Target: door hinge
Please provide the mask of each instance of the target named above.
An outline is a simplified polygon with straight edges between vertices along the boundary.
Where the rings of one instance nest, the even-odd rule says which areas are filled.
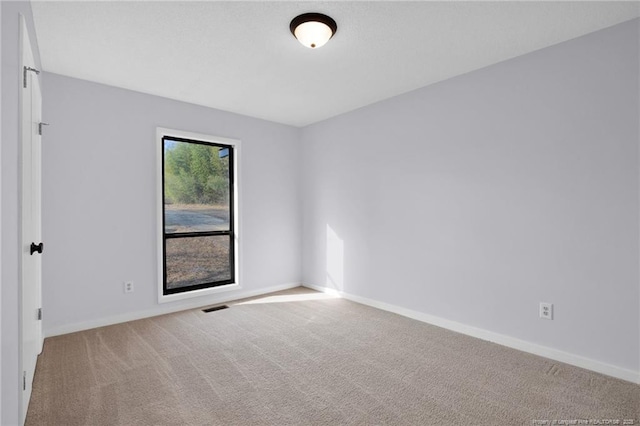
[[[40,71],[34,68],[25,66],[23,68],[23,87],[26,88],[27,88],[27,72],[29,71],[34,72],[37,76],[40,72]]]
[[[37,318],[38,320],[42,320],[42,308],[38,308],[37,313]]]
[[[50,123],[40,122],[38,125],[38,131],[39,135],[42,135],[43,133],[43,126],[48,126],[49,124]]]
[[[23,390],[26,390],[26,371],[23,371]]]

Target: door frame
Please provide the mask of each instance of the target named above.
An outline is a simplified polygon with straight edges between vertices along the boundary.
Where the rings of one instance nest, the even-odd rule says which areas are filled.
[[[19,181],[20,193],[19,206],[20,210],[19,283],[18,293],[19,299],[19,315],[18,319],[19,339],[19,420],[20,424],[24,424],[32,389],[32,382],[35,371],[37,356],[42,350],[43,343],[42,322],[37,319],[37,308],[30,312],[32,306],[25,310],[26,302],[25,297],[27,282],[25,273],[27,256],[31,256],[29,248],[33,237],[31,227],[32,219],[28,217],[25,205],[25,200],[31,198],[32,194],[25,184],[25,178],[28,173],[40,181],[40,199],[37,203],[40,210],[39,224],[38,229],[41,235],[41,163],[38,164],[38,170],[33,174],[33,161],[26,165],[25,153],[28,148],[32,155],[32,137],[38,138],[36,144],[41,144],[39,133],[36,129],[41,119],[42,98],[41,85],[37,75],[31,71],[25,72],[30,80],[38,82],[26,90],[24,86],[25,67],[36,68],[31,42],[24,16],[20,15],[19,54],[19,123]],[[34,338],[35,342],[35,353],[31,355],[25,353],[25,321],[26,315],[31,315],[35,322]],[[42,298],[41,283],[41,265],[37,272],[40,276],[28,285],[35,286],[27,293],[33,295],[32,305],[40,307]],[[34,89],[39,99],[34,110]],[[30,109],[27,114],[26,108]]]

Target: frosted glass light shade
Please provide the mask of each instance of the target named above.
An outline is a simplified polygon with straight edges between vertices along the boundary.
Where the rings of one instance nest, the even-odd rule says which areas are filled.
[[[323,46],[335,33],[337,29],[337,25],[333,19],[325,15],[314,13],[306,13],[295,18],[291,21],[290,30],[300,43],[309,48],[317,48]]]
[[[323,23],[314,21],[309,21],[298,26],[295,30],[294,34],[301,44],[310,48],[317,48],[323,46],[331,38],[333,34],[330,27]]]

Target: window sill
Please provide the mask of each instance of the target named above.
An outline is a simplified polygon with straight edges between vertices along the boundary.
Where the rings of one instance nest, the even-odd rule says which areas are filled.
[[[237,283],[233,283],[220,286],[203,289],[168,295],[159,294],[158,301],[160,303],[167,303],[187,299],[215,294],[228,291],[237,290],[242,287]]]

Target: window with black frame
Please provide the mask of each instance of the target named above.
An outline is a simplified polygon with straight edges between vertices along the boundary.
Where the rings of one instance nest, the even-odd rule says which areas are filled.
[[[163,272],[163,294],[167,295],[234,283],[234,180],[233,146],[202,141],[165,136],[162,140],[163,236]]]

